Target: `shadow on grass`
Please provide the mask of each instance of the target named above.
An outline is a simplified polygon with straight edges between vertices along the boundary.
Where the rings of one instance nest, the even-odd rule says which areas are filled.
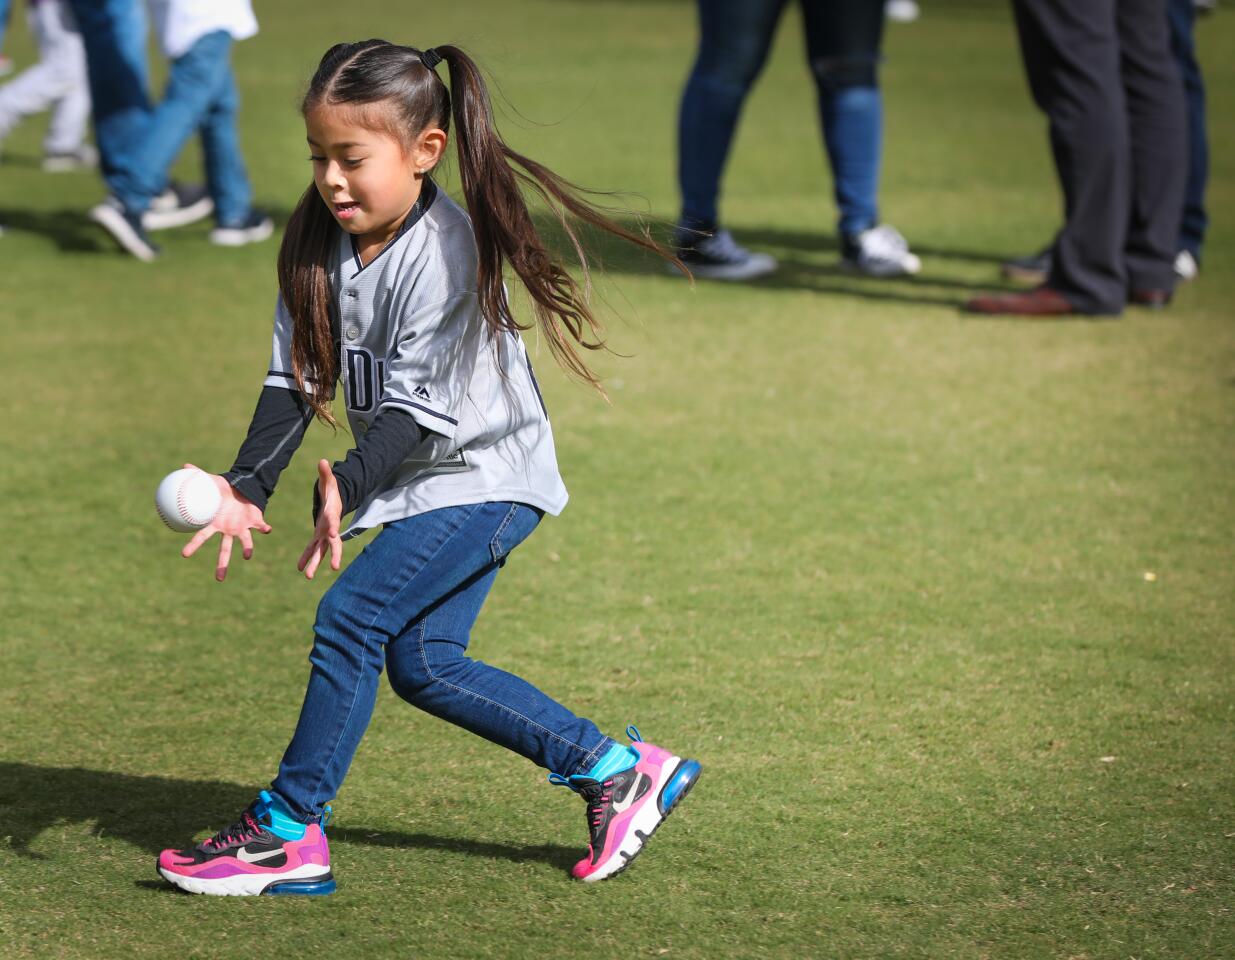
[[[805,291],[884,302],[960,308],[967,294],[1006,288],[1000,278],[976,282],[936,274],[883,278],[868,277],[842,267],[836,237],[826,233],[772,228],[739,229],[737,239],[749,248],[775,256],[780,266],[774,274],[742,284],[751,288],[770,291]],[[609,234],[586,225],[574,224],[595,269],[611,275],[666,276],[673,272],[664,260]],[[651,238],[665,246],[671,241],[672,224],[650,218],[611,214],[619,225],[637,234],[647,230]],[[553,251],[568,262],[574,262],[574,254],[559,225],[552,217],[539,210],[534,217],[537,228]],[[979,251],[936,248],[914,248],[934,258],[997,263],[1005,259],[1002,255]]]
[[[26,232],[48,237],[64,252],[81,253],[114,253],[117,247],[102,228],[89,219],[87,209],[38,210],[11,208],[2,208],[0,212],[0,223],[8,233]]]
[[[218,781],[200,781],[122,774],[82,768],[59,768],[0,761],[0,836],[17,855],[32,859],[44,859],[43,855],[31,850],[29,845],[45,830],[62,823],[92,823],[95,837],[117,837],[156,857],[162,848],[185,843],[205,829],[220,829],[230,824],[254,798],[254,786]],[[330,828],[329,837],[334,843],[440,851],[519,863],[540,862],[565,871],[578,859],[580,850],[557,845],[522,846],[503,843],[351,826]]]

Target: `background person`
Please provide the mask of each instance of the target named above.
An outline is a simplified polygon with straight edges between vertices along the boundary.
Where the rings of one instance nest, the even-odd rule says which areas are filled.
[[[12,72],[13,68],[12,60],[3,54],[3,44],[7,30],[11,7],[11,0],[0,0],[0,78]]]
[[[1028,292],[972,297],[965,309],[982,314],[1051,315],[1115,315],[1129,302],[1162,307],[1172,295],[1187,163],[1183,84],[1171,51],[1165,0],[1094,0],[1080,5],[1063,0],[1013,0],[1024,64],[1035,101],[1049,119],[1052,152],[1064,199],[1065,223],[1055,241],[1046,283]]]
[[[1183,210],[1174,268],[1179,280],[1190,281],[1198,275],[1208,218],[1204,199],[1208,175],[1208,145],[1204,86],[1202,74],[1195,50],[1195,28],[1198,12],[1207,9],[1194,0],[1168,0],[1167,7],[1171,39],[1171,49],[1183,80],[1187,103],[1189,158]],[[1049,274],[1052,247],[1048,246],[1035,254],[1008,260],[1002,266],[1002,273],[1008,279],[1035,284],[1044,284]]]
[[[249,0],[152,0],[150,8],[160,45],[172,64],[164,96],[145,121],[136,142],[126,150],[122,167],[109,180],[112,196],[91,210],[91,217],[105,228],[124,250],[147,262],[156,258],[159,252],[146,233],[144,219],[153,202],[166,189],[170,169],[186,142],[195,132],[200,136],[205,163],[207,187],[217,223],[209,238],[218,245],[237,246],[266,239],[274,231],[271,218],[253,208],[251,189],[236,128],[239,96],[230,63],[232,43],[256,35],[258,27]]]
[[[23,118],[50,109],[51,116],[44,142],[43,170],[56,172],[93,167],[97,162],[97,151],[85,141],[91,108],[84,50],[72,13],[65,0],[29,0],[29,22],[39,53],[39,61],[0,89],[0,144]]]
[[[770,255],[745,250],[720,224],[718,205],[721,179],[743,103],[764,64],[780,17],[789,0],[697,0],[700,25],[700,50],[681,99],[678,133],[678,174],[683,206],[674,239],[675,251],[697,276],[734,280],[750,279],[775,271],[777,263]],[[876,277],[918,273],[920,262],[897,230],[879,222],[877,201],[882,145],[882,99],[876,76],[885,15],[883,3],[866,0],[801,0],[808,62],[816,85],[826,151],[832,170],[843,264]]]

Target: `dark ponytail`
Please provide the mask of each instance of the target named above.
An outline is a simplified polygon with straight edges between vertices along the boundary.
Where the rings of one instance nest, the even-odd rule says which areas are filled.
[[[575,345],[592,350],[603,348],[603,327],[588,303],[588,256],[569,220],[571,216],[674,262],[685,272],[685,267],[646,234],[633,232],[612,221],[580,195],[585,192],[537,162],[512,150],[496,132],[486,85],[476,64],[458,47],[447,45],[432,48],[448,65],[456,129],[455,136],[462,186],[473,227],[479,255],[478,284],[481,312],[492,327],[501,330],[528,329],[513,318],[502,280],[504,264],[509,263],[529,293],[536,320],[558,362],[570,373],[600,389],[600,382],[575,349]],[[521,189],[528,189],[552,210],[573,247],[584,276],[583,290],[546,247],[534,224]]]
[[[515,321],[502,282],[507,262],[528,291],[536,321],[556,359],[567,371],[601,390],[600,381],[575,349],[603,349],[603,328],[588,304],[588,257],[570,221],[573,217],[659,255],[687,272],[677,259],[647,235],[623,228],[582,197],[585,191],[508,147],[495,130],[487,88],[476,64],[457,46],[441,46],[424,51],[377,40],[335,45],[323,56],[302,103],[303,113],[322,105],[381,106],[365,113],[366,122],[408,143],[431,124],[449,132],[453,109],[462,186],[478,249],[478,296],[482,316],[493,331],[518,331],[533,326]],[[328,405],[338,373],[331,321],[331,293],[327,276],[333,251],[334,219],[312,183],[290,218],[279,255],[279,291],[293,321],[293,371],[298,387],[319,417],[333,424]],[[584,276],[582,289],[539,237],[522,191],[529,190],[552,210],[573,247]],[[449,67],[450,91],[433,68],[443,59]]]

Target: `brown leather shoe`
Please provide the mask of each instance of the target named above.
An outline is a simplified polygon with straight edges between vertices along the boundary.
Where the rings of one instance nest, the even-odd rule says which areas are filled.
[[[1047,286],[1041,286],[1032,290],[1013,293],[980,295],[969,299],[963,307],[966,312],[988,315],[1056,316],[1075,314],[1079,312],[1073,304],[1059,292]]]
[[[1161,309],[1166,307],[1172,299],[1173,291],[1157,289],[1131,289],[1128,300],[1133,304],[1151,309]]]

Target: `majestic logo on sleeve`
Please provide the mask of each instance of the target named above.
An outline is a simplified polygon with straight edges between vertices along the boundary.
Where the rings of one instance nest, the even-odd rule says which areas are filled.
[[[430,395],[426,388],[422,385],[417,385],[413,391],[412,390],[413,395],[427,401],[431,399]]]

